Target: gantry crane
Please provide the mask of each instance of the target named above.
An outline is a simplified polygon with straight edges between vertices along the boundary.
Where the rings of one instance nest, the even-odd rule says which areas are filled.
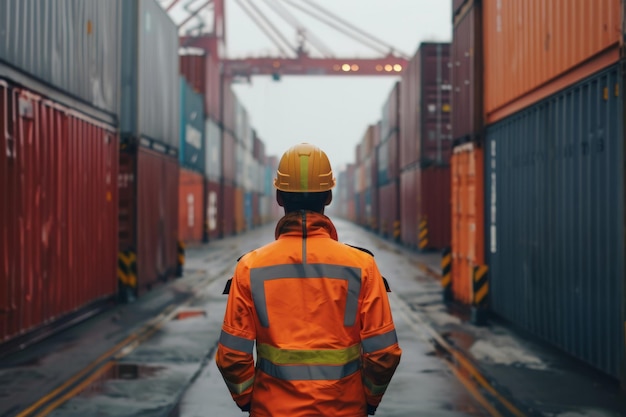
[[[317,4],[314,0],[300,1],[288,0],[234,0],[238,5],[275,45],[279,52],[274,56],[234,59],[219,55],[225,76],[231,78],[243,77],[248,79],[255,75],[272,75],[276,81],[283,75],[357,75],[378,76],[399,75],[407,65],[408,57],[384,42],[353,25],[349,22]],[[183,10],[188,14],[178,25],[180,29],[196,17],[198,24],[187,31],[185,44],[221,51],[225,50],[226,39],[225,0],[207,0],[198,5],[198,0],[184,0]],[[304,26],[291,10],[296,10],[311,17],[377,52],[380,56],[373,58],[336,57],[330,49]],[[258,5],[261,1],[279,17],[296,30],[298,42],[294,47]],[[194,36],[193,31],[202,31],[207,25],[199,15],[200,11],[212,9],[213,19],[210,36]],[[181,0],[162,0],[169,1],[166,10],[170,10]],[[315,49],[317,56],[311,55],[311,49]]]

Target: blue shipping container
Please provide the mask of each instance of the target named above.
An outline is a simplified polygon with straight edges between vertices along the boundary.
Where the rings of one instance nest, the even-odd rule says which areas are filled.
[[[619,66],[614,66],[488,128],[486,137],[485,204],[487,215],[486,239],[490,266],[490,303],[494,312],[608,374],[617,377],[624,360],[624,276],[625,272],[624,217],[624,170],[623,89]]]
[[[203,173],[205,169],[205,138],[204,101],[203,96],[195,92],[183,77],[180,77],[180,134],[179,161],[181,165],[192,170]]]

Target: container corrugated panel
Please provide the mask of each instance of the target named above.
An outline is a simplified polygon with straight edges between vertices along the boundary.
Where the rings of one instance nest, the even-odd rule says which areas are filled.
[[[470,142],[455,148],[451,160],[451,208],[452,218],[451,231],[452,281],[451,285],[454,299],[465,304],[471,304],[473,293],[472,280],[474,267],[485,265],[484,222],[484,154],[483,149]]]
[[[226,130],[222,132],[223,136],[221,160],[222,168],[221,177],[227,182],[234,184],[236,183],[238,175],[236,170],[237,158],[237,144],[235,139],[231,132]]]
[[[491,307],[496,313],[610,375],[617,376],[623,363],[624,329],[623,303],[625,267],[624,222],[624,171],[623,90],[620,68],[616,65],[487,129],[486,171]]]
[[[379,187],[378,190],[379,195],[378,200],[385,203],[379,205],[379,218],[378,223],[380,226],[380,234],[384,237],[395,239],[399,237],[397,226],[400,220],[399,205],[399,185],[397,180],[388,184]]]
[[[253,202],[253,192],[249,191],[244,191],[244,202],[243,200],[244,206],[244,228],[243,230],[247,231],[251,230],[254,226]]]
[[[396,82],[392,88],[382,108],[381,127],[380,136],[381,142],[385,142],[393,134],[397,133],[400,127],[400,82]]]
[[[181,103],[180,110],[181,114],[179,159],[181,166],[200,172],[204,172],[205,168],[205,124],[202,95],[194,92],[190,85],[181,76]]]
[[[371,207],[370,226],[372,230],[377,231],[379,230],[378,217],[379,219],[379,200],[377,179],[378,175],[378,160],[376,156],[376,152],[375,150],[371,158],[370,185],[369,189],[371,196]]]
[[[119,107],[121,22],[121,2],[114,0],[104,2],[99,0],[73,0],[51,3],[32,0],[5,0],[0,3],[0,26],[2,30],[2,36],[0,40],[0,60],[98,108],[115,114],[119,113]]]
[[[403,74],[400,89],[400,168],[402,169],[418,162],[424,165],[436,164],[440,165],[448,163],[451,148],[450,99],[450,90],[451,86],[449,65],[450,59],[450,43],[422,43]]]
[[[0,196],[0,289],[0,343],[49,323],[92,303],[115,295],[117,288],[116,272],[117,252],[117,184],[119,139],[113,126],[104,125],[80,113],[24,89],[13,88],[0,79]]]
[[[451,187],[450,170],[449,166],[433,166],[420,169],[420,181],[421,191],[418,195],[418,204],[420,216],[418,221],[421,222],[425,221],[428,232],[428,237],[427,242],[422,249],[431,249],[440,250],[450,245],[451,233],[451,207],[450,198]],[[419,225],[423,229],[423,224]]]
[[[418,220],[419,214],[417,204],[419,198],[417,194],[419,193],[419,167],[414,167],[413,169],[409,169],[402,172],[400,178],[400,240],[406,245],[413,248],[417,248],[419,230],[418,229]]]
[[[207,88],[207,62],[208,56],[206,52],[200,49],[189,48],[189,49],[182,52],[179,56],[179,67],[180,73],[195,92],[204,95]]]
[[[180,37],[180,44],[184,54],[186,53],[186,49],[193,49],[197,48],[204,52],[206,59],[204,63],[205,79],[205,89],[203,93],[205,98],[205,106],[206,116],[219,121],[221,112],[220,107],[222,93],[221,88],[220,61],[217,56],[218,46],[218,38],[209,34],[190,37]]]
[[[179,239],[186,243],[201,243],[203,239],[205,221],[204,216],[205,212],[204,207],[205,202],[204,193],[204,180],[202,175],[196,172],[181,168],[179,178],[179,196],[178,219],[178,229]]]
[[[219,205],[219,211],[221,214],[219,218],[221,222],[220,237],[224,237],[234,235],[236,232],[236,228],[235,185],[224,183],[221,187],[221,201]]]
[[[120,130],[123,137],[146,138],[161,143],[175,149],[179,146],[180,113],[179,108],[179,68],[177,27],[160,5],[154,0],[142,0],[134,1],[124,0],[123,4],[122,23],[122,69],[120,121]]]
[[[509,2],[498,0],[483,1],[484,77],[485,82],[484,103],[487,122],[493,123],[609,66],[619,60],[619,48],[622,35],[622,2],[614,0],[557,0],[547,3],[543,0],[528,0],[524,2]]]
[[[137,210],[137,267],[138,289],[139,294],[153,286],[156,282],[165,280],[174,276],[177,267],[178,217],[178,207],[179,165],[175,158],[154,152],[140,147],[137,151],[137,182],[136,186]]]
[[[131,147],[123,151],[120,156],[120,168],[119,189],[120,197],[119,220],[119,252],[133,252],[136,257],[136,284],[129,288],[139,296],[154,285],[172,276],[175,272],[177,263],[179,166],[176,158],[152,151],[142,147]]]
[[[205,176],[213,181],[219,181],[222,174],[222,143],[221,130],[218,124],[211,119],[205,119],[205,152],[206,150],[205,159]]]
[[[254,192],[252,196],[252,227],[260,226],[263,222],[261,212],[261,196],[258,192]]]
[[[452,87],[451,102],[452,108],[451,119],[453,139],[474,140],[478,139],[482,128],[483,109],[482,34],[482,19],[481,6],[474,0],[469,0],[467,10],[455,17],[451,50],[452,80]]]
[[[221,109],[220,118],[223,127],[228,131],[236,138],[237,128],[237,99],[230,85],[226,85],[223,90],[223,103],[221,103],[224,109]]]
[[[240,187],[236,186],[234,189],[234,204],[231,209],[234,211],[235,231],[238,234],[243,232],[246,230],[245,209],[245,203],[244,190]]]
[[[221,231],[220,231],[222,220],[220,198],[221,195],[219,182],[216,182],[205,178],[206,197],[205,210],[205,228],[206,240],[212,241],[218,239],[220,236]]]

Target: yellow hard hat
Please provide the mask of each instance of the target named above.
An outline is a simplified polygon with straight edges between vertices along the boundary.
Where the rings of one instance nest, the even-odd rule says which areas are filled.
[[[315,146],[307,143],[301,143],[290,148],[282,156],[277,169],[277,176],[274,181],[275,187],[279,190],[287,192],[322,192],[330,190],[335,186],[335,180],[329,160],[327,156],[322,150]]]

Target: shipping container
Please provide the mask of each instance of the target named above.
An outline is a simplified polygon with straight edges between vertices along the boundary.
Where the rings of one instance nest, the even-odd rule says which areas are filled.
[[[245,206],[245,195],[244,191],[240,186],[236,186],[234,190],[234,204],[231,209],[234,213],[235,229],[235,233],[238,234],[243,233],[246,229]]]
[[[212,181],[219,181],[222,175],[222,131],[219,126],[214,120],[207,118],[205,121],[205,135],[206,139],[205,144],[205,176]]]
[[[221,191],[221,201],[219,201],[219,213],[221,213],[219,220],[221,221],[220,230],[220,237],[225,237],[234,235],[237,231],[236,197],[235,186],[231,183],[224,182],[220,187]]]
[[[181,168],[179,178],[178,236],[180,240],[187,244],[200,244],[203,240],[205,219],[204,221],[205,205],[204,191],[205,187],[203,175],[190,170]]]
[[[522,2],[488,0],[482,2],[483,12],[484,70],[484,109],[487,123],[491,124],[563,89],[618,61],[622,36],[623,3],[617,0],[557,0],[547,3],[543,0],[529,0]]]
[[[417,163],[426,166],[434,164],[439,165],[448,164],[451,148],[450,92],[451,86],[449,65],[450,61],[450,43],[421,43],[417,51],[402,75],[402,80],[400,87],[400,170]]]
[[[624,307],[623,302],[625,269],[624,222],[624,144],[622,71],[615,65],[487,128],[486,154],[487,234],[489,252],[491,309],[497,314],[610,375],[618,377],[624,361]],[[601,18],[588,8],[587,13]]]
[[[481,140],[483,125],[483,73],[482,36],[482,16],[480,3],[476,0],[467,0],[463,10],[454,17],[453,38],[451,48],[452,85],[451,102],[451,113],[452,135],[453,140],[458,142],[477,141]]]
[[[261,195],[257,192],[252,192],[252,221],[250,229],[257,227],[263,224],[261,213]]]
[[[453,16],[455,16],[460,12],[462,7],[467,5],[465,4],[468,3],[472,1],[473,0],[452,0],[452,8]]]
[[[180,77],[180,122],[180,136],[179,159],[180,165],[197,172],[204,172],[206,151],[205,146],[205,123],[203,105],[203,96],[193,91],[191,87],[184,78]]]
[[[466,144],[455,147],[451,159],[451,212],[452,216],[451,231],[451,286],[454,300],[468,305],[472,303],[473,295],[473,268],[485,265],[484,222],[484,150],[471,141]]]
[[[392,88],[384,104],[383,103],[380,134],[381,143],[387,141],[391,135],[397,134],[400,128],[400,82],[396,82]]]
[[[212,241],[220,238],[222,218],[221,212],[222,208],[220,200],[221,193],[220,190],[220,183],[205,178],[206,201],[205,206],[205,241]]]
[[[385,185],[392,181],[397,181],[399,177],[399,132],[397,131],[390,135],[386,141],[380,143],[377,148],[377,161],[378,183],[379,186]]]
[[[119,139],[115,128],[24,88],[18,88],[0,79],[0,172],[0,285],[0,343],[51,323],[97,302],[109,299],[117,294],[116,266],[117,262],[117,215],[118,193],[117,186]]]
[[[400,218],[401,233],[400,238],[405,245],[422,250],[440,250],[450,245],[450,168],[445,166],[433,166],[425,168],[416,166],[411,169],[404,170],[401,175],[400,198],[401,209]]]
[[[379,218],[378,222],[380,229],[380,234],[384,237],[399,241],[400,235],[400,217],[399,186],[399,179],[384,185],[378,186],[379,201],[382,202],[379,207]]]
[[[235,184],[238,178],[237,167],[237,143],[235,138],[229,130],[221,130],[221,136],[222,134],[221,143],[222,151],[220,159],[222,170],[220,177],[221,178],[228,183]]]
[[[125,282],[125,276],[120,278],[125,295],[132,298],[143,293],[162,281],[174,276],[177,267],[179,175],[179,166],[176,158],[142,147],[125,146],[122,151],[120,157],[119,192],[119,246],[120,254],[136,259],[135,278]]]
[[[180,111],[178,40],[177,27],[162,7],[154,0],[144,0],[132,1],[126,0],[121,2],[123,7],[120,21],[122,26],[121,31],[123,41],[121,45],[121,104],[119,112],[120,131],[122,138],[131,138],[131,140],[157,142],[169,149],[179,149]]]
[[[189,37],[182,37],[179,39],[181,59],[180,58],[181,73],[199,93],[203,94],[205,101],[205,116],[214,120],[221,120],[221,115],[222,79],[220,73],[220,61],[218,57],[218,45],[219,41],[217,37],[210,35],[204,34],[199,36]]]
[[[2,32],[0,43],[0,75],[7,76],[24,85],[32,85],[21,78],[22,73],[30,74],[44,84],[67,93],[54,97],[62,104],[71,105],[83,102],[112,114],[119,114],[121,80],[120,76],[122,40],[121,21],[123,5],[121,1],[77,0],[50,3],[32,0],[5,0],[0,3],[0,25]],[[87,106],[76,106],[82,110],[89,111]]]
[[[244,224],[243,231],[249,231],[253,229],[254,223],[253,196],[253,192],[249,191],[244,191],[243,195],[244,199],[243,204],[244,202]]]

